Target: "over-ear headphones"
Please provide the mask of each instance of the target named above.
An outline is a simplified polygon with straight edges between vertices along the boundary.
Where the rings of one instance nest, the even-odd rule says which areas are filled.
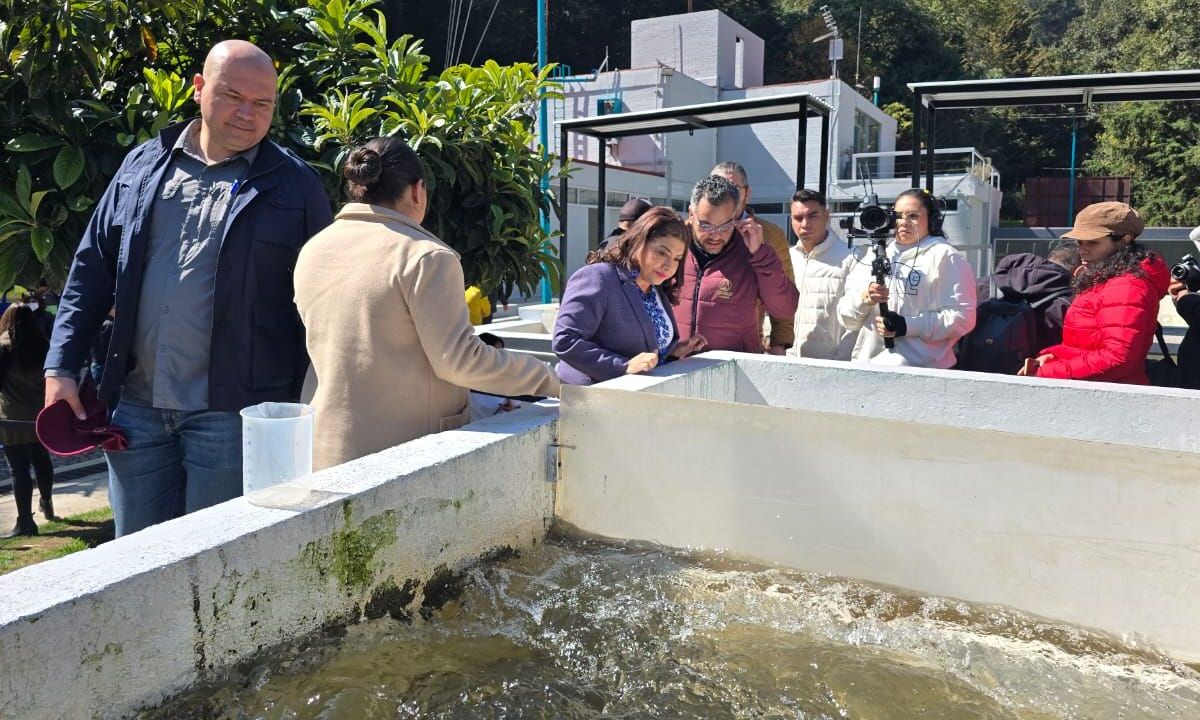
[[[942,235],[946,205],[944,197],[939,197],[934,195],[926,189],[921,188],[920,192],[923,197],[928,200],[929,216],[929,234],[933,236],[938,236]]]

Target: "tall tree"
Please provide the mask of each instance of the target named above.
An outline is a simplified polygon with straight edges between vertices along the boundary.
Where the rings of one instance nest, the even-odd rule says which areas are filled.
[[[1200,184],[1200,151],[1196,150],[1200,132],[1200,102],[1120,104],[1098,107],[1099,131],[1087,168],[1095,174],[1130,175],[1133,179],[1133,204],[1142,210],[1150,224],[1195,226],[1200,223],[1200,202],[1195,191]],[[1160,71],[1200,67],[1200,30],[1195,23],[1195,3],[1163,0],[1085,0],[1080,15],[1070,23],[1056,60],[1059,67],[1069,72]]]

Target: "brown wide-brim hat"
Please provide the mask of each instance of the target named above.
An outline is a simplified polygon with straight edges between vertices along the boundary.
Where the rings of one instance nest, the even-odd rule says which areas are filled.
[[[1136,238],[1144,231],[1145,225],[1139,214],[1128,204],[1114,201],[1091,204],[1076,215],[1073,228],[1061,236],[1063,239],[1078,240],[1087,240],[1098,239],[1114,235],[1118,236],[1131,235]]]

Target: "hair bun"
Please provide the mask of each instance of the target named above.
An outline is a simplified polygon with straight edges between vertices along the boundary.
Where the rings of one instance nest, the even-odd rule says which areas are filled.
[[[382,158],[376,151],[369,148],[361,147],[352,151],[348,157],[344,166],[343,174],[346,179],[355,184],[369,186],[375,183],[380,177],[382,170]]]

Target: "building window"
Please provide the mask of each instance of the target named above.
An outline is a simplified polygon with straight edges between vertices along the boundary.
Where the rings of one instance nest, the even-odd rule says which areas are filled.
[[[623,111],[621,99],[614,97],[600,98],[596,100],[596,115],[600,116],[618,113]]]
[[[880,141],[881,124],[877,121],[862,111],[856,110],[855,115],[854,138],[854,153],[873,153],[879,151]],[[879,178],[878,169],[879,158],[866,158],[858,161],[859,165],[857,169],[860,179],[869,171],[872,178]],[[849,177],[851,173],[845,173],[843,177]],[[863,167],[864,163],[867,167]]]

